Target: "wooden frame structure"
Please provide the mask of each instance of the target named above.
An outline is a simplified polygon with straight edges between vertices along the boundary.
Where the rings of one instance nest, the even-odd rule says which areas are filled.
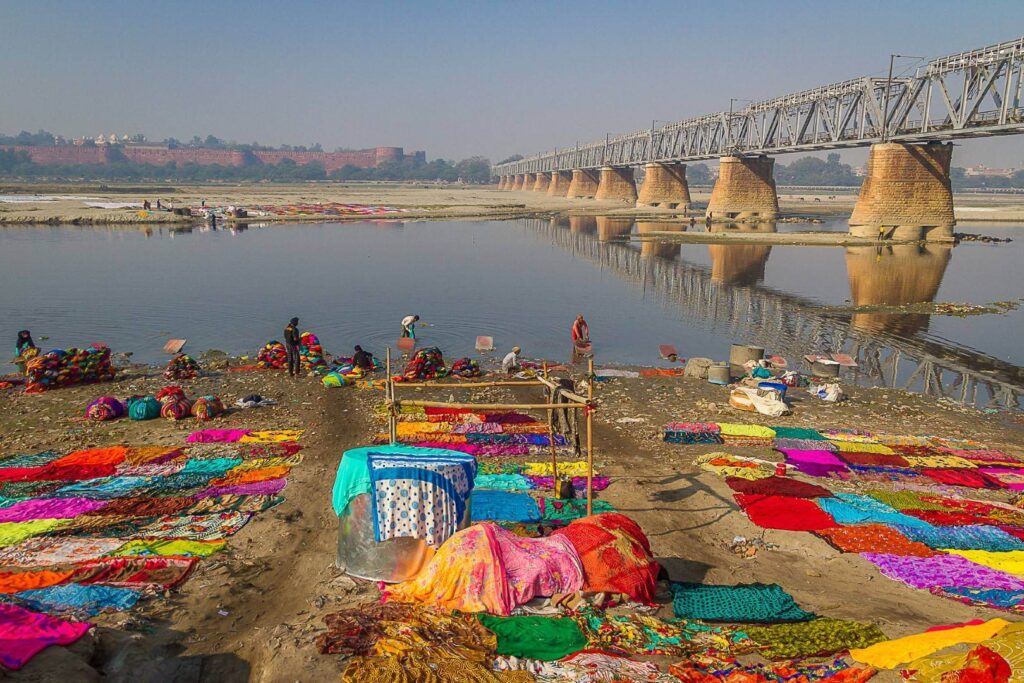
[[[486,410],[541,410],[547,413],[549,445],[552,465],[553,485],[557,487],[558,473],[553,427],[553,410],[571,410],[582,411],[585,416],[587,468],[587,515],[593,515],[593,413],[595,405],[594,394],[594,365],[592,357],[588,363],[587,390],[586,396],[565,390],[549,378],[546,362],[543,369],[543,375],[531,380],[516,380],[451,383],[432,382],[418,383],[394,383],[391,368],[391,350],[389,346],[386,351],[386,363],[387,381],[385,389],[385,403],[388,407],[389,419],[389,438],[391,445],[397,444],[397,424],[400,407],[404,405],[410,406]],[[550,402],[530,404],[480,403],[461,403],[421,400],[400,400],[396,398],[395,388],[430,387],[451,389],[498,387],[499,386],[536,386],[559,392],[569,401],[561,403]]]

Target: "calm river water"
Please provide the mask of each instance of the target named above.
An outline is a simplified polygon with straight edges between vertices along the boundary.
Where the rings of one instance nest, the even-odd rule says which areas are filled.
[[[982,370],[1020,389],[1024,360],[1024,311],[973,317],[834,313],[822,307],[936,301],[990,302],[1024,297],[1024,233],[1018,227],[958,225],[958,230],[1016,238],[1011,244],[909,247],[895,249],[654,243],[628,239],[653,228],[650,224],[589,218],[554,220],[302,224],[233,230],[177,232],[74,227],[0,228],[0,341],[13,346],[16,329],[29,328],[44,349],[102,341],[145,362],[163,362],[160,348],[168,336],[189,338],[188,350],[220,349],[233,353],[254,353],[265,341],[278,338],[288,318],[299,315],[302,328],[317,332],[327,351],[347,354],[355,343],[379,353],[398,336],[400,319],[411,312],[421,315],[420,343],[440,346],[447,356],[472,355],[476,335],[492,335],[499,352],[520,344],[526,356],[564,360],[569,354],[569,325],[580,312],[589,320],[598,363],[658,365],[658,344],[673,343],[684,356],[726,357],[732,341],[754,342],[793,358],[804,352],[871,347],[881,361],[898,350],[897,378],[908,379],[923,358],[938,365],[940,383],[952,383],[957,369]],[[824,229],[845,230],[845,221],[831,221]],[[865,371],[862,381],[889,381]],[[821,228],[779,224],[778,230]]]

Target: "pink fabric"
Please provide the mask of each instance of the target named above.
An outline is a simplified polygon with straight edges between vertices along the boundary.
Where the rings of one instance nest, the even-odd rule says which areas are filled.
[[[493,530],[498,543],[508,582],[516,605],[522,605],[536,597],[549,597],[556,594],[573,593],[583,588],[583,569],[575,547],[563,536],[552,536],[544,538],[530,538],[522,537],[495,525]]]
[[[286,486],[287,482],[285,478],[279,478],[228,486],[214,487],[208,489],[197,495],[197,498],[203,498],[230,495],[273,495],[278,493]]]
[[[31,611],[14,605],[0,604],[0,661],[6,669],[16,670],[21,668],[38,653],[50,645],[69,645],[82,636],[91,628],[91,624],[67,621]]]
[[[788,464],[792,464],[798,470],[810,476],[821,477],[828,476],[833,473],[844,473],[849,471],[847,465],[833,452],[822,450],[806,450],[779,448],[778,450],[785,455]]]
[[[1012,490],[1020,491],[1024,490],[1024,469],[1017,468],[997,467],[984,467],[977,470],[997,480],[1003,487]]]
[[[82,514],[94,511],[107,505],[109,501],[103,500],[93,500],[82,498],[42,498],[22,501],[6,508],[0,509],[0,522],[21,522],[40,519],[62,519],[73,518]]]
[[[238,442],[245,436],[250,434],[252,430],[236,429],[207,429],[192,433],[187,437],[187,442],[192,443],[233,442]]]

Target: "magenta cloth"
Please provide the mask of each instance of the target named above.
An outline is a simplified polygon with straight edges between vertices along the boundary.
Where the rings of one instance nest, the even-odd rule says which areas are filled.
[[[533,484],[534,488],[551,490],[553,487],[553,477],[549,476],[527,475],[525,476]],[[610,484],[610,479],[605,476],[595,476],[593,479],[593,490],[597,491],[601,491],[607,488]],[[586,477],[573,477],[571,481],[573,488],[578,491],[585,491],[587,482]]]
[[[833,452],[822,450],[805,450],[781,448],[777,450],[785,455],[787,462],[806,475],[817,477],[826,477],[833,473],[844,473],[850,471],[845,463]]]
[[[91,628],[91,624],[82,622],[72,622],[38,613],[13,605],[0,604],[0,663],[9,670],[16,670],[21,668],[38,653],[50,645],[69,645],[82,636]]]
[[[108,500],[94,500],[82,498],[41,498],[22,501],[6,508],[0,509],[0,522],[21,522],[40,519],[62,519],[73,518],[81,514],[91,512],[108,505]]]
[[[1012,490],[1020,491],[1024,490],[1024,469],[1004,467],[979,467],[978,471],[996,480],[1005,488]]]
[[[862,557],[876,564],[883,575],[916,588],[925,589],[936,587],[962,587],[1019,591],[1024,590],[1024,581],[1008,573],[977,564],[957,555],[938,555],[931,557],[904,556],[875,553],[862,553]]]
[[[252,430],[236,429],[207,429],[192,433],[187,437],[187,442],[192,443],[233,442],[238,442],[244,437],[250,434]]]
[[[279,493],[286,485],[288,481],[284,478],[279,478],[228,486],[216,487],[210,488],[197,495],[197,498],[203,498],[230,495],[273,495]]]

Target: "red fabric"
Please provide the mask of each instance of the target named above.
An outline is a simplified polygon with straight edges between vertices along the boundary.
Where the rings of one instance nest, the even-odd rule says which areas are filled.
[[[975,619],[970,621],[962,623],[942,625],[938,625],[927,628],[925,632],[931,632],[949,630],[966,626],[971,626],[983,624],[986,621],[979,619]]]
[[[964,668],[955,671],[947,672],[942,675],[942,683],[1008,683],[1012,674],[1012,668],[1009,664],[1000,654],[982,645],[978,645],[968,653]]]
[[[949,485],[976,488],[998,489],[1003,488],[1001,483],[984,474],[971,469],[921,469],[922,473],[938,483]]]
[[[865,466],[874,466],[897,467],[905,468],[910,467],[910,463],[906,459],[899,455],[859,452],[839,452],[837,455],[843,460],[852,465]]]
[[[639,526],[626,516],[616,513],[603,513],[576,520],[553,533],[565,536],[577,551],[584,569],[584,591],[624,594],[636,601],[648,604],[653,603],[660,566],[652,557],[649,541]]]
[[[798,531],[815,531],[838,526],[835,520],[811,500],[784,496],[770,496],[740,493],[735,495],[736,501],[754,523],[764,528]]]
[[[1000,525],[999,528],[1009,534],[1021,540],[1024,540],[1024,528],[1014,526],[1004,525]]]
[[[751,480],[738,477],[726,477],[726,483],[734,492],[748,494],[788,496],[802,498],[832,497],[832,493],[826,488],[788,477],[771,476],[766,478]]]
[[[983,525],[998,526],[1001,522],[983,516],[973,515],[964,512],[954,511],[922,510],[908,509],[901,512],[925,521],[936,526],[952,526]]]
[[[75,451],[50,463],[50,466],[60,467],[76,465],[81,466],[116,465],[124,461],[129,451],[128,447],[118,446],[111,447],[95,448]]]
[[[115,465],[74,465],[60,466],[52,463],[44,467],[26,468],[0,468],[0,481],[74,481],[111,476],[115,473],[116,469]]]
[[[39,467],[8,467],[4,468],[0,468],[0,481],[34,481],[39,479],[38,474],[45,468]]]
[[[160,557],[120,557],[116,558],[105,558],[76,565],[68,582],[87,584],[96,583],[124,587],[158,586],[164,590],[172,588],[184,581],[198,562],[200,558]]]

